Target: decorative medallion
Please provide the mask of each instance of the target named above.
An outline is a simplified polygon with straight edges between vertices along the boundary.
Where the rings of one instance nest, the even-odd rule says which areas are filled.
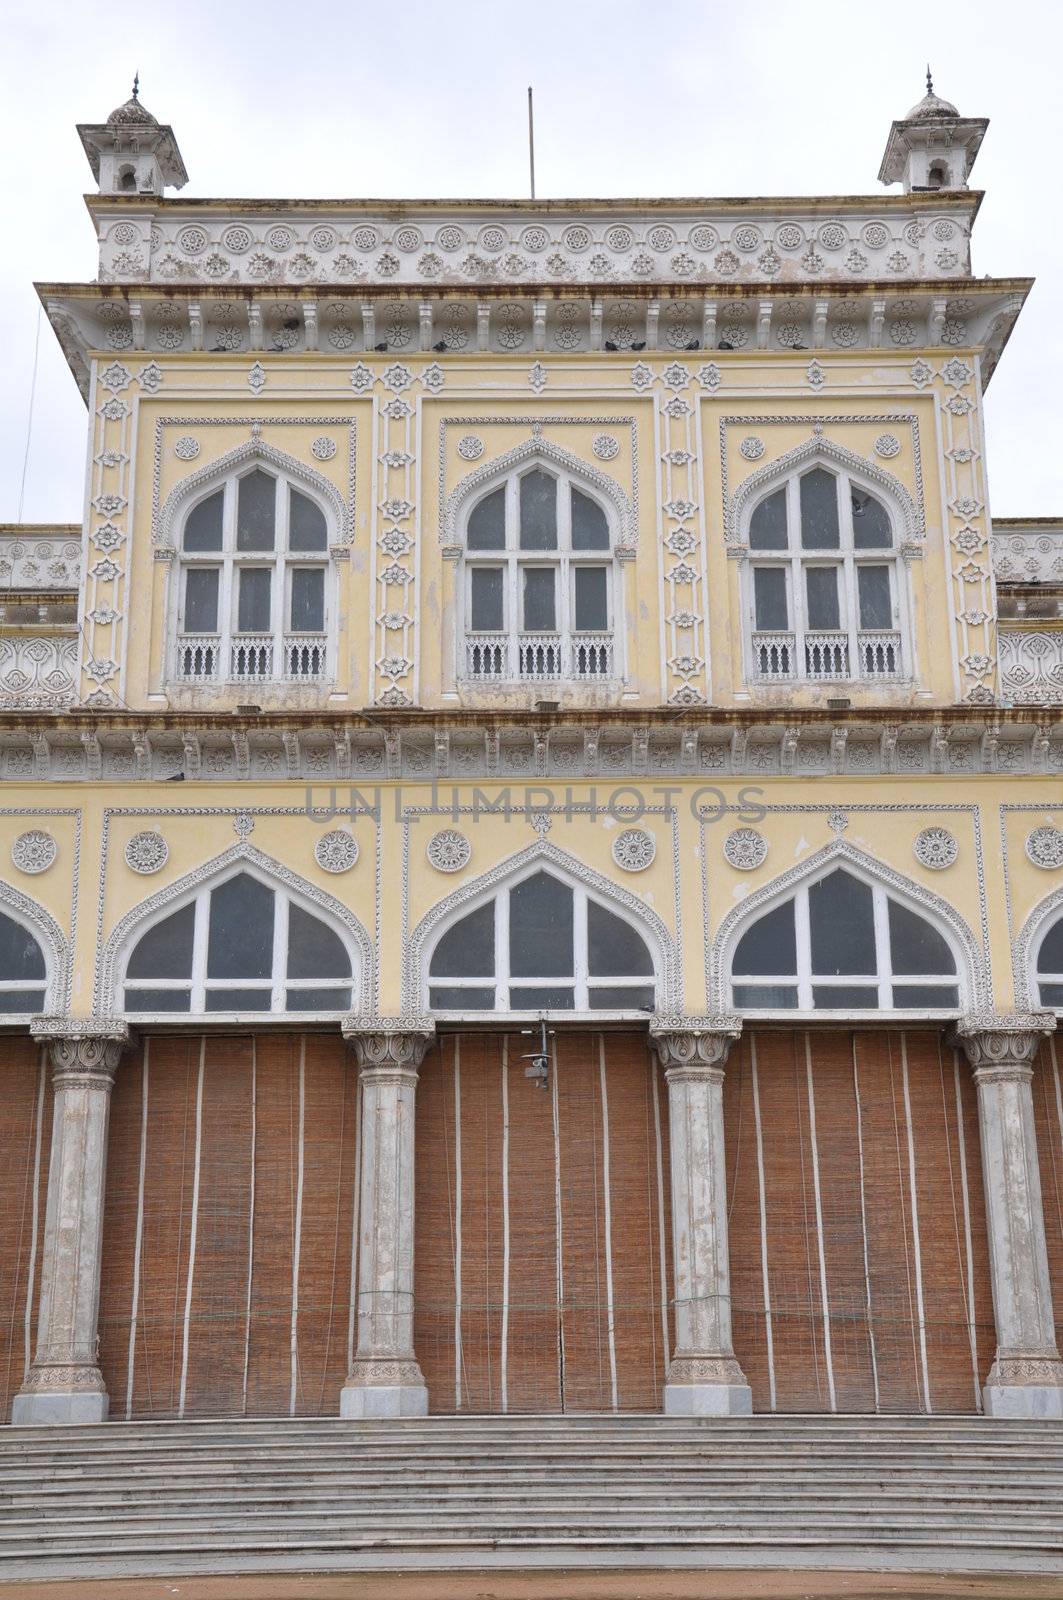
[[[247,838],[254,830],[255,824],[253,818],[246,814],[239,814],[234,817],[233,824],[234,832],[241,838]]]
[[[916,858],[923,867],[932,870],[945,870],[954,865],[958,857],[958,844],[954,836],[943,827],[934,826],[922,830],[915,839],[913,849]]]
[[[36,875],[47,871],[56,860],[58,849],[55,839],[43,830],[33,829],[19,835],[13,842],[11,848],[11,860],[18,870],[29,875]]]
[[[463,460],[470,461],[478,460],[484,452],[484,445],[482,439],[473,434],[466,434],[459,441],[457,448],[458,454]]]
[[[723,850],[725,858],[732,867],[741,871],[753,871],[763,865],[768,853],[768,844],[763,835],[753,828],[741,828],[731,832],[724,841]]]
[[[453,873],[460,871],[468,864],[471,857],[471,846],[466,836],[456,829],[445,829],[436,833],[428,843],[426,853],[429,863],[440,872]]]
[[[319,461],[329,461],[336,455],[337,447],[335,440],[325,435],[320,435],[314,439],[311,445],[311,454]]]
[[[888,433],[882,433],[874,440],[874,449],[876,454],[883,459],[892,459],[899,454],[901,447],[900,441],[895,435]]]
[[[606,433],[597,434],[592,443],[592,451],[596,458],[603,461],[613,460],[619,452],[620,447],[616,437]]]
[[[192,436],[186,435],[178,439],[174,446],[174,453],[181,461],[191,461],[197,458],[200,453],[201,446],[198,440]]]
[[[652,834],[640,828],[627,828],[618,834],[612,844],[612,855],[616,864],[622,869],[629,872],[640,872],[646,870],[652,863],[656,854],[656,840]]]
[[[839,837],[849,827],[849,820],[847,814],[839,809],[835,809],[830,812],[827,819],[828,825],[833,833]]]
[[[150,875],[160,871],[166,864],[169,854],[168,846],[162,835],[156,831],[146,830],[134,834],[125,845],[124,858],[128,867],[137,874]]]
[[[763,439],[751,434],[741,441],[739,448],[743,458],[749,461],[756,461],[763,456],[765,449]]]
[[[333,830],[321,836],[314,845],[314,858],[320,868],[327,872],[336,874],[346,872],[353,868],[359,857],[359,847],[356,839],[348,832],[341,830]]]
[[[528,379],[531,388],[537,394],[541,394],[548,381],[548,374],[545,365],[541,362],[535,362],[529,370]]]
[[[1052,870],[1063,867],[1063,830],[1051,825],[1043,825],[1034,829],[1027,838],[1025,848],[1027,857],[1033,865],[1046,870]]]

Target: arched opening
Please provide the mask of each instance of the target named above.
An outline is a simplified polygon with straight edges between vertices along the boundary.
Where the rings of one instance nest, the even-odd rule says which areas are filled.
[[[135,192],[137,186],[135,168],[131,165],[123,165],[120,169],[118,175],[118,187],[121,192]]]
[[[1035,945],[1033,969],[1034,1002],[1046,1009],[1063,1010],[1063,908],[1053,917],[1049,917]]]
[[[45,1009],[48,980],[48,970],[44,951],[38,939],[28,926],[7,911],[0,911],[0,1013],[25,1015],[39,1013]]]
[[[931,163],[928,173],[927,187],[932,190],[940,190],[949,187],[949,178],[947,166],[942,160]]]

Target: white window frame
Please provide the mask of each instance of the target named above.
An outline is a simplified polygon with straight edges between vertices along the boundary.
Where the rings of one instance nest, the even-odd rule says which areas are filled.
[[[175,610],[170,675],[175,682],[208,685],[330,683],[334,679],[336,598],[335,565],[330,549],[335,531],[329,509],[308,486],[271,466],[255,461],[204,488],[182,511],[177,548]],[[275,481],[275,549],[243,552],[236,549],[239,484],[257,470]],[[310,568],[323,571],[324,629],[307,633],[290,628],[293,571]],[[270,629],[242,634],[238,627],[239,573],[254,568],[270,570]],[[187,574],[195,569],[218,571],[217,627],[213,634],[185,629]],[[326,519],[326,545],[319,551],[290,551],[290,493],[293,489],[313,503]],[[195,509],[219,493],[223,494],[222,539],[220,551],[185,551],[184,528]],[[262,661],[254,652],[260,647],[267,654],[269,671],[234,672],[234,647],[246,640],[247,660]],[[185,640],[211,640],[216,653],[212,670],[186,670],[191,665],[206,666],[202,652],[191,662]],[[305,641],[307,671],[289,671],[289,650],[298,641]]]
[[[590,684],[613,683],[623,678],[622,633],[617,620],[624,615],[622,565],[616,557],[616,518],[608,500],[577,475],[553,464],[532,459],[484,486],[464,510],[462,525],[462,557],[457,592],[459,605],[457,679],[469,684],[571,682]],[[553,550],[520,549],[520,480],[538,470],[556,482],[557,548]],[[546,568],[554,571],[555,627],[552,633],[522,628],[523,568]],[[598,567],[606,571],[607,628],[600,630],[577,630],[575,624],[575,571],[580,568]],[[479,567],[503,570],[503,627],[499,630],[474,630],[472,626],[472,572]],[[504,486],[505,490],[505,546],[495,550],[468,549],[468,522],[476,507]],[[608,548],[578,552],[571,547],[571,493],[577,489],[602,510],[609,532]],[[558,669],[557,673],[520,673],[520,640],[542,636],[556,640]],[[500,673],[474,674],[469,667],[469,637],[484,638],[496,637],[505,654],[506,669]],[[573,668],[575,641],[586,639],[607,649],[611,666],[606,672],[579,672]]]
[[[624,909],[546,866],[538,865],[493,890],[491,894],[459,907],[437,932],[428,951],[424,964],[423,1009],[443,1019],[461,1016],[473,1019],[506,1016],[522,1018],[545,1016],[563,1020],[598,1017],[644,1019],[647,1014],[643,1009],[591,1009],[589,987],[640,988],[652,983],[658,1003],[662,992],[661,960],[653,939]],[[573,893],[573,977],[522,977],[510,978],[509,917],[509,894],[515,887],[543,871]],[[589,974],[587,907],[591,901],[629,925],[646,947],[653,965],[653,974],[627,978],[593,977]],[[495,968],[493,977],[431,977],[431,964],[437,946],[454,925],[493,900],[494,909]],[[469,1012],[433,1008],[430,1004],[431,988],[494,989],[494,1006]],[[510,1008],[509,990],[513,986],[573,988],[573,1008]]]
[[[285,990],[350,987],[352,1002],[356,1000],[360,978],[359,959],[345,930],[317,906],[304,901],[300,895],[249,870],[243,861],[231,871],[209,881],[190,893],[160,909],[156,915],[136,925],[130,936],[120,966],[117,1001],[121,1014],[139,1021],[161,1022],[193,1019],[199,1021],[273,1019],[281,1017],[308,1022],[333,1019],[348,1014],[350,1006],[337,1011],[287,1011]],[[210,894],[241,874],[251,878],[274,895],[274,920],[271,975],[269,979],[219,979],[207,977]],[[289,908],[292,903],[326,925],[341,940],[351,965],[350,978],[288,979],[286,975],[288,948]],[[191,977],[175,979],[126,979],[128,964],[143,937],[155,927],[191,904],[195,905]],[[134,989],[190,992],[190,1008],[186,1011],[147,1012],[126,1010],[126,986]],[[230,1012],[205,1008],[206,987],[219,990],[258,989],[270,993],[269,1009]]]
[[[1063,972],[1041,972],[1041,952],[1044,944],[1049,935],[1063,920],[1063,909],[1058,909],[1055,916],[1049,915],[1037,936],[1031,958],[1031,1000],[1035,1008],[1053,1011],[1063,1014],[1063,1003],[1054,1004],[1041,1000],[1041,984],[1054,984],[1063,985]]]
[[[40,933],[27,918],[19,915],[7,904],[0,902],[0,912],[32,938],[40,953],[44,967],[44,977],[39,980],[17,980],[0,978],[0,993],[12,993],[39,990],[44,991],[40,1007],[36,1011],[10,1012],[0,1012],[0,1024],[11,1024],[20,1018],[40,1015],[48,1011],[53,989],[53,966],[47,946]]]
[[[731,938],[727,958],[729,1004],[741,1015],[756,1018],[835,1018],[842,1015],[863,1020],[877,1017],[952,1018],[967,1006],[966,958],[950,929],[924,907],[854,869],[850,862],[833,861],[823,870],[758,908],[737,927]],[[809,890],[840,869],[872,891],[876,972],[872,975],[819,976],[812,973],[809,901]],[[945,941],[954,959],[955,971],[949,975],[896,974],[892,972],[887,901],[891,899],[929,923]],[[758,920],[792,901],[795,907],[796,974],[736,975],[733,971],[734,956],[744,935]],[[894,1008],[891,991],[895,984],[914,987],[948,985],[957,988],[957,1008]],[[797,1008],[751,1007],[735,1000],[735,988],[782,986],[797,989]],[[862,1008],[846,1004],[837,1010],[813,1006],[813,987],[843,989],[861,987],[876,993],[877,1006]]]
[[[897,513],[885,492],[830,462],[813,460],[768,486],[746,509],[743,519],[744,555],[741,580],[745,677],[752,684],[788,683],[909,683],[913,672],[909,584],[899,550]],[[845,644],[847,671],[809,672],[806,641],[812,636],[836,632],[812,627],[808,621],[805,573],[809,567],[835,567],[838,571],[839,623],[838,642]],[[804,550],[801,540],[800,480],[815,470],[825,471],[835,479],[838,510],[839,548]],[[891,629],[863,629],[860,621],[857,571],[861,566],[885,566],[889,574],[892,621]],[[757,627],[753,573],[757,568],[784,569],[789,625],[786,630],[762,630]],[[851,490],[867,494],[881,504],[890,522],[891,544],[873,549],[856,550],[853,527]],[[781,490],[786,494],[787,546],[781,549],[755,549],[750,546],[751,522],[757,508]],[[896,633],[896,670],[889,672],[864,672],[861,639]],[[791,669],[788,673],[763,673],[759,668],[756,639],[773,635],[790,641]]]

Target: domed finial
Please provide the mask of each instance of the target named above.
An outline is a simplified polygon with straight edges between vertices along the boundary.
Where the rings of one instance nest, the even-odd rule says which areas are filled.
[[[134,101],[138,101],[139,89],[139,72],[137,68],[134,77],[132,91],[132,98]]]
[[[926,70],[926,75],[927,95],[933,95],[934,91],[930,65],[928,62]]]

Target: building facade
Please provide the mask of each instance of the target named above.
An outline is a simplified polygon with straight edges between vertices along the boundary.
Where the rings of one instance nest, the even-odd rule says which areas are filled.
[[[100,189],[87,200],[100,249],[98,282],[39,287],[89,414],[84,526],[0,528],[5,604],[0,633],[0,1048],[5,1083],[0,1348],[4,1414],[18,1423],[157,1417],[554,1411],[920,1411],[1063,1417],[1063,1093],[1053,1032],[1063,993],[1063,523],[989,521],[981,399],[1031,284],[973,275],[970,170],[986,126],[931,93],[890,130],[876,198],[462,203],[180,200],[185,173],[174,135],[134,98],[80,135]]]

